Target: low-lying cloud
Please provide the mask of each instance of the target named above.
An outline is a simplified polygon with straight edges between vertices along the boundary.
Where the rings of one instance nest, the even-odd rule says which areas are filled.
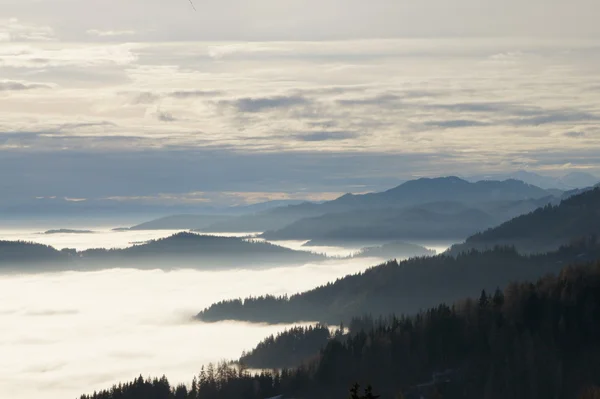
[[[358,133],[353,132],[341,131],[320,131],[318,132],[308,132],[294,135],[295,138],[300,141],[316,142],[334,140],[332,141],[350,139],[358,137]]]
[[[121,381],[127,381],[141,374],[157,376],[166,374],[172,382],[189,382],[206,363],[239,358],[242,351],[251,349],[262,339],[287,327],[228,323],[205,324],[191,321],[192,316],[215,301],[248,295],[296,293],[333,280],[344,275],[363,270],[377,261],[372,259],[364,261],[332,261],[327,263],[258,271],[203,272],[184,270],[170,272],[127,270],[109,270],[93,272],[43,274],[24,276],[0,276],[0,345],[3,355],[0,359],[0,369],[5,370],[0,381],[0,392],[12,399],[31,399],[44,392],[44,399],[62,399],[104,388]],[[4,312],[17,306],[25,312],[12,313]],[[22,294],[35,291],[35,296]]]
[[[49,89],[53,87],[45,84],[33,83],[29,83],[14,81],[0,81],[0,92],[17,91],[23,91],[39,89]]]
[[[306,105],[310,103],[308,99],[302,96],[274,96],[272,97],[252,97],[242,98],[229,102],[225,102],[223,103],[233,105],[239,112],[248,113],[255,113],[280,109],[288,109],[293,107]]]

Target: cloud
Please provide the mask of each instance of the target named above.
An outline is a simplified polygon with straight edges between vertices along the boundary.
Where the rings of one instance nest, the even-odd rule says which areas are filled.
[[[180,100],[198,99],[211,98],[224,95],[224,91],[214,90],[177,90],[173,91],[158,92],[143,91],[145,92],[131,93],[126,92],[120,93],[131,98],[131,104],[136,105],[149,105],[154,104],[164,99],[169,98]]]
[[[58,316],[75,315],[79,314],[79,311],[74,309],[50,309],[48,310],[31,310],[24,313],[28,316],[42,317],[49,316]]]
[[[277,53],[286,52],[289,50],[262,43],[238,43],[236,44],[214,45],[208,47],[207,52],[209,57],[218,60],[230,55],[239,54],[248,55],[260,53]]]
[[[350,139],[358,137],[358,134],[353,132],[339,131],[322,131],[318,132],[310,132],[299,134],[292,136],[297,140],[311,142],[325,141],[334,140],[343,140]]]
[[[53,87],[45,84],[34,83],[30,83],[14,81],[0,81],[0,92],[9,91],[22,91],[40,89],[49,89]]]
[[[587,149],[600,151],[598,136],[600,92],[588,90],[600,65],[593,45],[486,40],[399,40],[393,39],[322,42],[288,42],[252,43],[250,47],[272,47],[272,51],[245,51],[243,42],[218,62],[206,55],[211,43],[140,43],[133,44],[63,43],[5,43],[0,45],[1,76],[8,81],[52,85],[53,90],[31,90],[25,95],[0,95],[0,131],[18,133],[0,137],[0,147],[28,159],[23,153],[46,153],[31,163],[45,166],[34,170],[12,166],[13,170],[29,170],[31,185],[39,185],[38,173],[61,188],[59,197],[95,198],[96,187],[77,187],[78,178],[52,177],[73,175],[63,167],[66,162],[75,171],[89,166],[109,189],[101,195],[145,196],[166,192],[209,191],[208,187],[238,191],[298,190],[303,181],[308,190],[345,191],[351,183],[382,187],[397,180],[381,164],[396,172],[431,174],[477,168],[499,170],[510,169],[516,159],[540,159],[540,152],[550,152],[566,146],[573,159]],[[520,59],[518,68],[483,63],[490,55],[521,50],[537,55]],[[108,158],[102,167],[88,159],[64,155],[88,151],[95,153],[125,154],[142,166]],[[203,157],[212,150],[225,158],[200,165],[174,155],[174,150],[191,157],[195,151]],[[374,163],[362,173],[340,155],[351,157],[366,156],[364,163]],[[144,158],[143,151],[152,151],[153,162],[166,168],[165,176]],[[12,198],[28,189],[12,190],[7,182],[0,189]],[[570,132],[586,132],[585,139],[564,141]],[[218,171],[223,183],[214,182],[215,177],[202,174],[203,169]],[[286,167],[276,173],[271,168],[292,161],[298,170]],[[300,162],[299,153],[324,155]],[[54,162],[46,162],[49,152],[57,152]],[[264,162],[248,158],[250,152],[264,158]],[[185,174],[192,182],[172,182]],[[120,174],[112,171],[112,165],[122,165]],[[324,174],[340,177],[326,183]],[[400,159],[389,161],[384,154],[394,154]],[[531,78],[531,72],[544,69],[544,73]],[[198,172],[203,181],[182,169]],[[240,169],[259,170],[248,175]],[[113,26],[130,26],[121,20]],[[57,175],[45,172],[55,167]]]
[[[168,93],[168,96],[179,99],[198,98],[215,97],[223,94],[223,91],[211,90],[179,90]]]
[[[337,104],[348,106],[386,106],[397,105],[401,98],[400,96],[393,94],[383,94],[374,97],[353,99],[345,99],[337,100]]]
[[[170,112],[162,111],[157,111],[156,113],[157,119],[163,122],[173,122],[177,120]]]
[[[53,29],[47,26],[34,25],[22,22],[18,19],[12,18],[10,19],[0,19],[0,42],[40,42],[51,41],[56,39]]]
[[[590,113],[582,111],[572,110],[565,109],[566,110],[540,110],[533,113],[538,114],[530,117],[515,118],[508,121],[511,124],[519,126],[524,126],[528,125],[533,126],[537,126],[556,123],[576,123],[596,121],[600,121],[600,116]]]
[[[189,321],[195,313],[214,302],[228,298],[233,294],[245,297],[268,293],[278,295],[301,292],[349,274],[361,272],[373,264],[373,260],[332,260],[325,265],[311,264],[262,270],[208,271],[184,270],[192,264],[181,264],[182,270],[173,271],[118,269],[90,272],[41,273],[33,275],[0,275],[0,289],[4,302],[25,311],[35,311],[39,309],[68,309],[75,300],[80,313],[42,317],[27,317],[11,315],[0,315],[3,343],[2,347],[0,389],[3,399],[29,399],[39,397],[42,391],[44,399],[74,398],[128,380],[137,375],[152,376],[166,374],[172,382],[189,382],[202,366],[225,359],[235,359],[266,337],[291,327],[287,325],[268,326],[243,323],[198,323]],[[132,241],[148,240],[148,232],[128,232],[110,235],[101,242],[106,247],[120,246],[120,236],[125,235]],[[190,350],[190,341],[211,342],[201,350]],[[23,295],[27,291],[37,295]]]
[[[156,93],[150,92],[143,92],[135,95],[132,101],[133,105],[146,105],[153,104],[159,100],[161,99],[161,95]]]
[[[577,131],[569,131],[562,134],[566,137],[575,138],[582,138],[586,136],[586,134],[585,132]]]
[[[131,44],[91,45],[82,46],[66,45],[35,45],[31,43],[15,45],[0,46],[0,67],[13,68],[42,69],[46,68],[79,67],[121,66],[130,65],[138,58],[134,50],[137,45]]]
[[[427,108],[447,110],[449,111],[462,113],[463,112],[473,113],[494,112],[509,112],[517,107],[515,104],[508,103],[488,102],[482,102],[462,103],[458,103],[442,104],[432,104],[426,105]]]
[[[59,125],[57,128],[58,131],[71,130],[78,130],[97,127],[114,127],[118,126],[114,123],[109,121],[101,121],[97,122],[92,122],[67,123]]]
[[[104,30],[90,29],[85,32],[89,35],[100,37],[112,37],[129,36],[134,35],[137,33],[133,30]]]
[[[44,374],[49,373],[56,372],[64,368],[67,364],[63,362],[56,362],[52,363],[43,363],[33,364],[22,371],[28,374]]]
[[[294,107],[307,105],[311,103],[308,99],[302,96],[274,96],[272,97],[250,97],[242,98],[232,101],[223,101],[222,104],[232,104],[239,112],[248,113],[254,113],[279,109],[288,109]]]
[[[424,123],[425,126],[445,128],[453,128],[470,127],[474,127],[489,126],[489,123],[473,120],[458,119],[456,120],[429,121]]]

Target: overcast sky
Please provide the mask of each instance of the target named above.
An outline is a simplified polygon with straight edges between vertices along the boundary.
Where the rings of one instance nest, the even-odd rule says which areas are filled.
[[[218,197],[207,193],[226,192],[233,202],[293,197],[330,198],[342,192],[381,189],[413,176],[481,174],[526,169],[554,175],[580,169],[600,175],[600,2],[593,0],[533,0],[529,1],[431,0],[404,2],[393,0],[248,0],[194,1],[197,13],[187,0],[0,0],[0,91],[0,202],[47,196],[86,198],[160,198],[211,201]]]

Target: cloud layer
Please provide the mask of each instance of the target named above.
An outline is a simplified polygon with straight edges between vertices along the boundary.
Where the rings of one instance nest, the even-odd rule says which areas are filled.
[[[351,191],[354,184],[372,189],[413,176],[468,173],[474,167],[485,173],[525,168],[552,173],[569,167],[600,173],[597,155],[600,151],[600,61],[595,40],[497,39],[366,39],[325,41],[278,41],[214,42],[177,41],[177,30],[172,38],[143,27],[119,23],[91,26],[84,14],[80,24],[53,25],[51,18],[62,18],[50,12],[48,19],[28,16],[17,2],[2,6],[20,19],[6,20],[0,31],[6,39],[0,45],[0,159],[10,169],[27,162],[38,172],[25,177],[7,173],[5,185],[13,197],[58,195],[77,198],[155,196],[166,193],[207,192],[211,190],[266,192],[303,191],[307,193]],[[185,13],[184,1],[166,12],[157,1],[146,4],[143,12]],[[74,186],[82,173],[94,173],[95,180],[86,179]],[[273,15],[283,11],[265,0],[264,4]],[[179,183],[178,179],[191,174],[203,177]],[[160,169],[150,182],[148,172],[158,165]],[[350,10],[354,12],[363,6],[352,3]],[[213,166],[209,175],[199,169]],[[103,10],[112,9],[110,0]],[[340,184],[331,188],[332,179]]]
[[[287,326],[248,325],[239,323],[203,324],[189,321],[192,316],[215,301],[248,295],[296,293],[336,279],[346,274],[364,270],[374,259],[357,261],[334,261],[324,264],[256,271],[204,272],[185,270],[171,272],[126,270],[117,269],[91,273],[61,273],[24,276],[0,276],[0,349],[4,355],[0,358],[0,391],[4,397],[15,399],[31,399],[43,392],[46,399],[70,398],[144,375],[159,376],[165,374],[174,382],[189,382],[207,362],[235,359],[245,350],[251,349],[266,336],[282,330]]]

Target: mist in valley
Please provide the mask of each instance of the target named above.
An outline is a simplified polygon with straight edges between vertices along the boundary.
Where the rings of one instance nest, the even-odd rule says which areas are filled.
[[[215,302],[226,299],[266,294],[280,295],[297,293],[378,264],[382,259],[331,260],[294,267],[281,267],[262,270],[198,271],[186,269],[173,271],[122,269],[116,263],[113,269],[91,272],[63,272],[0,276],[0,345],[3,355],[0,359],[0,393],[12,399],[34,398],[38,392],[44,392],[44,398],[55,399],[69,397],[142,375],[167,375],[174,381],[187,381],[209,362],[238,359],[242,351],[251,349],[266,336],[283,330],[290,326],[251,324],[232,322],[205,324],[191,319],[197,312]],[[71,247],[77,242],[84,246],[84,237],[71,237],[64,245]],[[148,232],[138,233],[129,239],[147,238]],[[120,243],[106,241],[104,245],[114,246]],[[110,233],[111,237],[119,237],[119,233]]]

